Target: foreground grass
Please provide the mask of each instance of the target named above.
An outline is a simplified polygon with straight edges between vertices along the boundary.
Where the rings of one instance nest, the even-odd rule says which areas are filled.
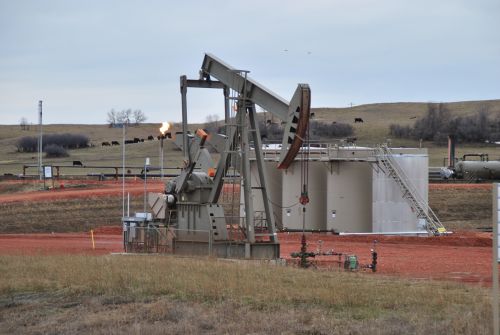
[[[249,263],[237,263],[163,256],[1,256],[0,261],[0,328],[9,332],[29,332],[114,333],[163,333],[169,329],[174,333],[274,333],[403,334],[490,334],[491,314],[487,290],[462,286],[457,284],[388,279],[362,274],[308,271],[291,268]]]

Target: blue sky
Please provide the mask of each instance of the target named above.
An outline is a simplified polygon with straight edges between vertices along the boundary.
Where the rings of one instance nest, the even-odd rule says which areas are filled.
[[[251,70],[250,76],[286,99],[290,99],[298,82],[305,82],[311,85],[313,107],[336,107],[377,102],[482,100],[500,98],[500,1],[406,1],[402,0],[286,1],[99,1],[16,1],[0,0],[0,124],[17,124],[22,116],[36,123],[38,99],[44,101],[44,123],[105,123],[107,112],[112,109],[141,109],[151,122],[180,121],[179,76],[183,74],[196,79],[205,52],[210,52],[237,68]],[[191,89],[188,93],[189,120],[203,122],[208,114],[223,115],[222,92]]]

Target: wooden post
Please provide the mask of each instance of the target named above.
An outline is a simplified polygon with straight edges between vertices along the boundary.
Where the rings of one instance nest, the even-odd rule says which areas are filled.
[[[90,231],[92,244],[92,249],[95,250],[95,243],[94,236],[92,228]]]

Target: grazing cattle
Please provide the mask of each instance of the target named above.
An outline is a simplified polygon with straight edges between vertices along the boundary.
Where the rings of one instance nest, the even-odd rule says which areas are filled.
[[[140,139],[138,138],[134,138],[133,141],[135,143],[139,143],[140,141]]]
[[[111,144],[114,145],[119,145],[121,144],[117,141],[112,141]]]
[[[140,142],[144,142],[145,141],[143,137],[142,139],[141,137]]]
[[[147,139],[150,140],[148,141],[154,140],[154,136],[150,135],[149,135]]]
[[[346,137],[346,142],[349,144],[353,144],[357,141],[357,137],[348,137],[347,139]]]
[[[354,122],[357,123],[363,123],[364,122],[362,118],[357,118],[359,117],[355,118]]]
[[[134,142],[134,140],[125,140],[125,142],[123,143],[128,144],[133,144]]]
[[[73,161],[73,166],[82,166],[83,168],[83,165],[81,161]]]
[[[102,146],[110,146],[112,145],[108,142],[102,142]]]

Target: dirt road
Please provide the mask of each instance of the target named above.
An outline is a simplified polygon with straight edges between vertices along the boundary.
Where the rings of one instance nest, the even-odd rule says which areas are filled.
[[[122,195],[122,186],[121,182],[106,182],[100,183],[89,188],[77,188],[73,187],[74,183],[70,183],[67,187],[67,182],[63,182],[61,187],[44,191],[35,191],[16,193],[0,194],[0,203],[17,202],[27,202],[40,201],[55,200],[73,198],[81,198],[112,195]],[[128,181],[125,188],[125,192],[134,195],[142,194],[144,191],[144,183],[141,181]],[[164,189],[164,183],[157,181],[152,181],[147,183],[147,190],[150,192],[162,192]]]

